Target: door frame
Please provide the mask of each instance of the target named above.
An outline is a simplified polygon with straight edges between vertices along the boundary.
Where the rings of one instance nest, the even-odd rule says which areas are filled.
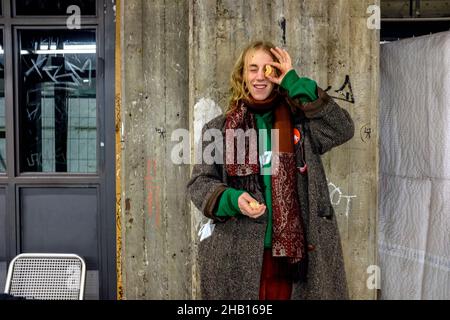
[[[98,189],[99,223],[98,227],[99,265],[99,299],[116,299],[117,295],[116,262],[116,227],[115,158],[115,89],[114,85],[115,69],[115,1],[97,0],[97,16],[87,16],[81,18],[81,28],[96,29],[97,55],[97,151],[98,172],[94,175],[90,174],[44,173],[20,173],[18,147],[18,112],[19,108],[17,97],[18,89],[16,75],[19,70],[18,41],[18,31],[25,29],[59,29],[64,27],[67,17],[63,16],[51,17],[21,16],[13,17],[12,12],[12,0],[2,0],[2,11],[3,15],[0,21],[3,34],[5,68],[4,73],[5,90],[6,172],[0,174],[0,187],[5,189],[6,215],[6,252],[8,263],[21,252],[20,237],[20,201],[19,196],[20,188],[27,187],[70,187],[88,185],[95,185]]]

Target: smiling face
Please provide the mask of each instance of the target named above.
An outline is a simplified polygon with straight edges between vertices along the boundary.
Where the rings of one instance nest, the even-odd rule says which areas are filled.
[[[268,98],[274,88],[274,84],[265,77],[264,73],[265,69],[265,65],[274,60],[271,55],[262,49],[256,49],[248,52],[245,58],[244,75],[244,80],[250,94],[254,100],[264,100]]]

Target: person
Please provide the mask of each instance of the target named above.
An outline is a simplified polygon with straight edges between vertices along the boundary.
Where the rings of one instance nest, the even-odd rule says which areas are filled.
[[[354,124],[348,112],[340,106],[312,80],[305,77],[299,77],[292,65],[291,57],[286,50],[264,41],[256,41],[247,46],[236,61],[231,78],[231,97],[227,112],[208,122],[202,130],[202,137],[207,130],[217,129],[222,133],[222,141],[215,141],[216,151],[224,161],[206,162],[194,165],[187,189],[193,204],[215,224],[213,234],[199,243],[198,257],[202,299],[272,300],[277,299],[348,299],[348,293],[342,251],[338,229],[330,199],[327,182],[320,156],[331,149],[351,139],[354,134]],[[258,148],[252,148],[252,141],[238,148],[236,130],[258,130]],[[203,151],[210,141],[202,141]]]

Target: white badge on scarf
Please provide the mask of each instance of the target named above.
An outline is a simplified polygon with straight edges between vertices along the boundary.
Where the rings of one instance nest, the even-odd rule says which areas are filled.
[[[262,171],[263,166],[269,164],[271,161],[272,155],[272,151],[265,151],[261,156],[260,154],[259,158],[261,169]]]
[[[200,238],[200,242],[207,238],[211,236],[214,230],[215,226],[216,225],[212,223],[213,221],[212,219],[208,219],[208,221],[201,226],[199,232],[198,231],[198,235]]]

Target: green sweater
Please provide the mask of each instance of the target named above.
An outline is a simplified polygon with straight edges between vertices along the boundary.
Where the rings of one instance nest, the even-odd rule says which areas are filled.
[[[309,102],[317,99],[317,85],[315,81],[307,78],[300,78],[294,70],[290,70],[285,76],[280,86],[287,91],[290,97],[300,99],[301,102]],[[241,213],[238,204],[238,199],[246,190],[237,190],[232,188],[228,188],[222,193],[215,215],[220,217],[235,216]],[[272,243],[272,198],[271,175],[263,175],[265,203],[268,211],[267,220],[267,226],[264,243],[264,248],[270,248]],[[267,149],[271,151],[271,130],[273,126],[273,112],[270,111],[264,114],[255,114],[256,129],[266,129],[267,139]],[[271,161],[263,166],[265,168],[271,168]]]

